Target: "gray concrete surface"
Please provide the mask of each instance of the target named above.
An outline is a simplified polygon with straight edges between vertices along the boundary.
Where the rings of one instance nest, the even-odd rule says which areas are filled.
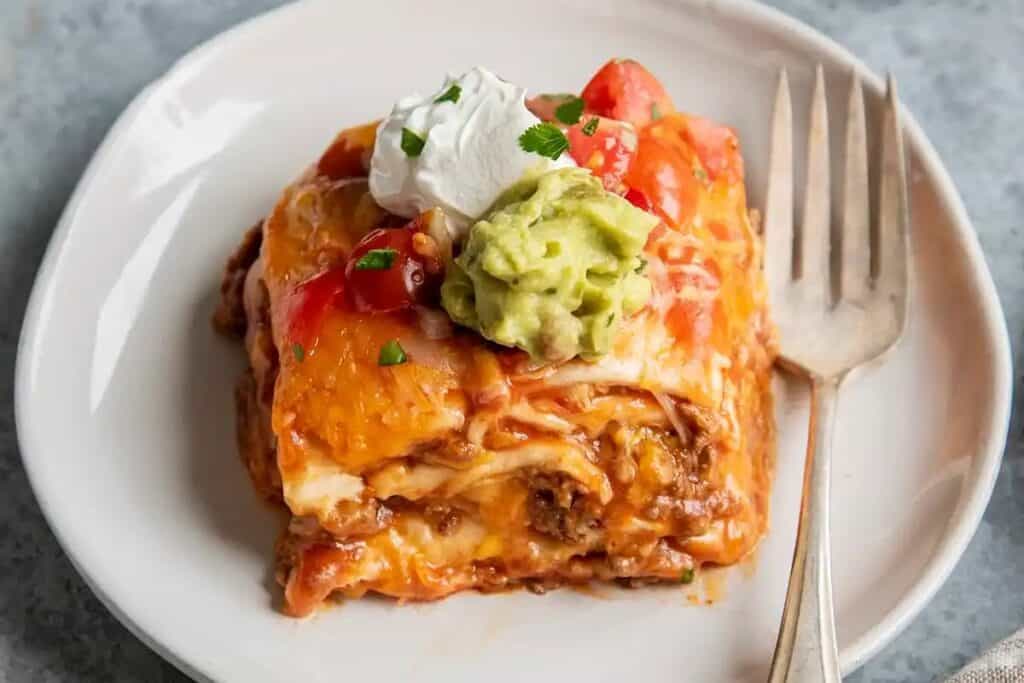
[[[33,498],[20,463],[13,421],[13,370],[18,333],[33,277],[61,210],[89,158],[113,120],[138,90],[194,45],[249,16],[282,3],[278,0],[0,0],[0,681],[177,682],[187,680],[127,632],[94,597],[60,551]],[[900,77],[903,98],[933,140],[958,185],[977,228],[1006,309],[1016,365],[1020,367],[1024,319],[1024,241],[1021,236],[1024,196],[1024,8],[1022,0],[857,0],[853,1],[777,0],[773,4],[837,39],[878,69],[890,68]],[[1001,475],[984,521],[951,579],[907,631],[850,679],[857,682],[938,681],[1024,623],[1024,450],[1018,373],[1016,409]]]

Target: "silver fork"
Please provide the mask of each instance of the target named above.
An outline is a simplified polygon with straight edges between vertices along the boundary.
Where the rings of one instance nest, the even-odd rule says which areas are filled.
[[[909,214],[904,153],[895,84],[889,77],[880,135],[878,171],[874,205],[870,200],[867,126],[860,80],[853,75],[849,96],[845,137],[842,211],[833,230],[827,106],[823,70],[819,64],[811,109],[803,222],[795,227],[793,216],[792,110],[786,72],[780,74],[772,123],[771,160],[765,220],[766,264],[772,309],[780,334],[782,366],[806,378],[811,384],[811,414],[798,533],[782,621],[768,683],[833,683],[841,680],[834,619],[830,567],[829,508],[831,442],[839,387],[853,370],[882,355],[898,341],[906,325],[908,289],[908,236]]]

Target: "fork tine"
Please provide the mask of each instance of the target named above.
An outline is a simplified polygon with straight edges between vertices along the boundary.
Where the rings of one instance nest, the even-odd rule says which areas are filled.
[[[881,170],[879,178],[876,266],[876,287],[884,294],[893,298],[901,317],[903,313],[902,300],[905,296],[907,286],[909,214],[906,168],[897,94],[895,81],[890,73],[887,82],[886,99],[882,130]]]
[[[868,296],[871,273],[870,199],[866,122],[861,83],[858,75],[853,72],[849,96],[845,146],[845,160],[842,229],[839,239],[841,244],[840,279],[840,296],[848,300],[862,301]]]
[[[811,124],[808,141],[807,174],[804,202],[803,220],[798,237],[800,241],[800,253],[796,267],[797,277],[803,281],[805,289],[812,298],[829,300],[831,287],[829,263],[830,243],[830,194],[831,190],[830,173],[828,117],[823,67],[818,64],[811,113]]]
[[[771,292],[780,292],[793,277],[793,161],[791,100],[786,69],[780,71],[773,112],[769,170],[764,229],[766,245],[765,250],[767,277]]]

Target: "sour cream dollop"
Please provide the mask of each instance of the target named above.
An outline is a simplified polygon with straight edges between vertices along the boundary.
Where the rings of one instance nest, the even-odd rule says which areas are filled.
[[[499,195],[529,172],[541,173],[551,169],[576,165],[565,152],[556,161],[521,149],[518,140],[525,130],[541,121],[525,107],[525,89],[504,81],[483,67],[476,67],[456,79],[449,77],[439,91],[427,97],[415,95],[400,100],[378,129],[369,176],[370,191],[378,204],[394,214],[411,218],[430,208],[441,207],[457,238],[496,201]],[[418,156],[410,156],[402,147],[403,128],[426,140]],[[441,97],[452,90],[452,86],[458,86],[458,101]]]

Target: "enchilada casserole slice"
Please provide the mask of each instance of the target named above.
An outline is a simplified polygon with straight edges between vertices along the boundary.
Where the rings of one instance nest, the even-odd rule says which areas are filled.
[[[464,589],[496,590],[521,584],[536,590],[593,580],[688,582],[704,564],[729,565],[750,553],[766,530],[775,438],[769,380],[774,347],[767,313],[760,238],[746,206],[742,159],[732,130],[663,106],[664,110],[632,124],[617,140],[628,154],[615,169],[607,156],[569,146],[576,163],[652,218],[636,271],[651,284],[643,305],[620,320],[609,318],[601,352],[549,358],[501,343],[454,321],[441,305],[438,289],[467,247],[447,229],[444,210],[428,209],[409,220],[379,206],[367,180],[379,125],[369,124],[341,132],[317,163],[286,188],[269,216],[248,232],[227,267],[216,324],[244,340],[250,366],[237,386],[238,436],[242,457],[260,494],[285,506],[291,518],[277,545],[277,565],[288,614],[307,615],[330,596],[357,597],[373,592],[405,600],[433,600]],[[603,105],[584,91],[586,110],[575,124],[558,123],[543,99],[530,100],[530,109],[572,141],[590,123],[584,144],[631,116]],[[556,232],[545,238],[548,252],[576,247]],[[417,294],[399,304],[403,286]],[[557,332],[540,326],[541,341]]]

